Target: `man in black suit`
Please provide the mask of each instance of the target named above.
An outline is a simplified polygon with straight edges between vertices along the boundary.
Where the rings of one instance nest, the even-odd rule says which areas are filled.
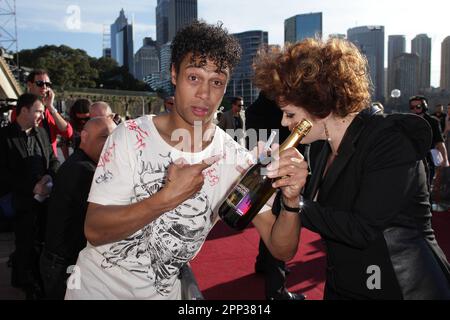
[[[432,130],[432,144],[430,145],[430,149],[436,149],[441,155],[443,160],[440,166],[445,167],[449,167],[449,161],[447,157],[447,152],[446,147],[444,141],[445,141],[441,131],[439,121],[428,114],[428,101],[426,97],[422,96],[414,96],[409,99],[409,104],[411,112],[421,117],[427,121],[430,126]],[[429,171],[429,185],[432,185],[436,170],[436,166],[433,160],[431,152],[429,152],[427,156],[427,160]]]
[[[306,299],[304,295],[289,292],[285,286],[286,276],[289,271],[286,266],[285,262],[274,258],[267,248],[262,240],[260,240],[259,247],[259,253],[256,259],[255,267],[255,271],[259,273],[264,273],[265,277],[265,295],[268,300],[301,300]],[[255,129],[258,136],[258,141],[263,141],[267,140],[271,130],[277,130],[278,140],[281,144],[289,135],[288,129],[280,125],[282,117],[282,112],[274,101],[269,100],[261,93],[256,101],[250,107],[246,109],[245,116],[246,122],[245,126],[248,130]],[[262,129],[268,131],[266,137],[260,136],[258,131]],[[249,141],[247,146],[251,151],[256,145],[251,145],[252,141]],[[279,211],[273,210],[274,214],[279,214]]]
[[[86,239],[84,233],[84,223],[88,205],[87,201],[93,177],[105,142],[111,132],[115,129],[116,125],[110,117],[97,117],[88,121],[81,132],[80,139],[80,145],[68,159],[63,163],[56,176],[54,187],[50,197],[44,249],[40,261],[40,269],[47,299],[63,300],[66,289],[66,281],[68,277],[67,268],[75,264],[79,253],[86,245]]]
[[[1,195],[12,192],[12,201],[15,214],[14,220],[15,242],[16,247],[13,259],[12,283],[25,291],[28,300],[41,297],[41,289],[38,266],[38,248],[43,239],[43,227],[45,223],[46,209],[46,199],[50,193],[53,178],[59,166],[59,162],[55,156],[46,131],[39,126],[45,110],[44,106],[37,95],[31,94],[24,94],[18,98],[16,109],[17,117],[15,121],[0,131],[0,167],[2,171],[0,178]]]
[[[240,143],[242,138],[242,134],[244,129],[244,122],[240,114],[242,109],[244,106],[243,97],[235,97],[231,99],[231,109],[227,111],[222,114],[219,121],[218,126],[232,136],[234,140]]]

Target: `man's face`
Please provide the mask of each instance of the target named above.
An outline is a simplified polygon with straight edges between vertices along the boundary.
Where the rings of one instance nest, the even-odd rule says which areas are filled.
[[[82,140],[86,139],[85,142],[91,150],[91,155],[94,161],[98,163],[103,148],[106,141],[108,137],[116,127],[116,125],[113,120],[109,118],[105,118],[105,121],[98,125],[88,129],[88,134],[85,136],[82,135]]]
[[[423,101],[419,100],[414,100],[410,102],[410,111],[415,114],[419,115],[423,113],[424,112],[423,107],[424,104]]]
[[[44,113],[45,109],[44,106],[41,101],[37,100],[29,109],[24,107],[21,111],[21,115],[23,112],[27,127],[28,128],[38,127],[43,118]]]
[[[193,126],[195,121],[201,121],[204,125],[212,122],[213,117],[219,106],[224,96],[229,75],[228,68],[218,73],[217,66],[208,58],[206,66],[199,67],[197,63],[191,62],[191,53],[182,60],[178,74],[172,65],[172,82],[176,87],[174,113],[181,118],[188,124]]]
[[[27,83],[29,91],[29,92],[34,94],[42,98],[45,97],[51,85],[49,84],[51,83],[48,75],[46,74],[42,74],[38,75],[35,75],[34,81],[33,82],[29,82]]]
[[[77,123],[79,124],[79,126],[78,130],[82,130],[84,126],[90,119],[90,114],[88,113],[76,113],[75,115]]]
[[[172,111],[174,104],[174,97],[173,96],[166,98],[166,100],[164,102],[165,109],[170,112]]]
[[[238,113],[241,112],[243,105],[244,107],[243,100],[239,100],[237,101],[232,105],[233,111],[234,113]]]

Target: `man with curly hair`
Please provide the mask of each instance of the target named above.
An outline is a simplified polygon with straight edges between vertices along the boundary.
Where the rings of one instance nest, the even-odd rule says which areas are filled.
[[[121,124],[107,140],[96,171],[90,193],[84,233],[88,241],[87,247],[79,254],[77,266],[69,280],[66,293],[66,299],[181,299],[180,269],[197,254],[211,229],[218,220],[218,210],[233,185],[241,174],[241,169],[249,165],[251,155],[222,130],[213,124],[214,115],[222,100],[233,68],[239,61],[241,50],[237,40],[231,36],[219,25],[209,25],[203,22],[194,22],[179,32],[172,43],[172,62],[171,69],[172,83],[176,86],[173,112],[156,116],[146,116]],[[295,254],[296,242],[285,243],[286,237],[298,238],[297,216],[282,211],[277,221],[272,214],[263,213],[254,219],[254,223],[270,250],[274,251],[280,259],[289,259]],[[297,150],[292,148],[280,153],[280,174],[293,176],[282,187],[285,202],[292,205],[299,202],[299,187],[307,175],[307,167]]]

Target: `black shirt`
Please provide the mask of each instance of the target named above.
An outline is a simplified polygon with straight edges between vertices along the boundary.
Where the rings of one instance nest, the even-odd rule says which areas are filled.
[[[36,184],[46,173],[46,160],[43,149],[38,140],[36,128],[32,128],[28,135],[20,126],[17,122],[10,124],[15,132],[16,130],[17,137],[19,138],[24,150],[26,151],[25,155],[22,159],[23,163],[22,169],[24,174],[22,176],[24,180],[22,182],[25,187],[26,195],[30,196],[33,194],[33,190]]]
[[[45,166],[46,162],[43,151],[37,139],[37,133],[33,127],[28,136],[25,131],[20,132],[25,143],[26,143],[27,157],[25,160],[25,170],[29,170],[29,175],[33,181],[38,182],[45,174],[46,170]]]
[[[439,121],[441,133],[445,131],[446,121],[446,115],[443,113],[439,113],[441,114],[434,113],[433,116]]]
[[[431,126],[432,132],[432,145],[430,149],[435,148],[436,144],[440,142],[444,142],[445,141],[442,134],[440,129],[440,125],[438,120],[425,113],[423,117],[429,124]]]
[[[239,129],[243,129],[243,122],[239,114],[233,116],[234,122],[235,130]]]
[[[45,245],[47,250],[68,260],[69,263],[75,263],[79,253],[86,245],[86,239],[84,235],[84,225],[85,217],[88,205],[87,201],[96,165],[81,149],[76,149],[72,155],[64,162],[57,173],[49,204],[46,241]]]

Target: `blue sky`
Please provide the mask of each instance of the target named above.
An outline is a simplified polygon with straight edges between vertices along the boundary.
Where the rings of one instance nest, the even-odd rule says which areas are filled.
[[[450,34],[448,15],[450,4],[448,0],[308,0],[227,0],[223,1],[211,0],[198,0],[199,8],[199,17],[211,23],[222,21],[229,31],[234,33],[252,30],[263,30],[269,32],[269,43],[282,45],[284,37],[284,19],[297,14],[315,12],[323,12],[323,28],[325,38],[332,33],[346,33],[348,28],[363,25],[385,25],[386,39],[390,34],[406,34],[407,48],[409,52],[411,39],[420,33],[425,33],[432,38],[432,86],[439,86],[441,41]],[[19,50],[47,44],[64,44],[85,50],[92,56],[100,57],[102,50],[102,34],[104,25],[109,26],[117,17],[121,8],[124,8],[127,17],[134,22],[135,52],[141,45],[144,36],[156,37],[155,22],[155,14],[156,0],[110,0],[106,1],[94,0],[16,0]],[[78,27],[71,18],[75,16],[74,9],[79,8],[81,23]]]

